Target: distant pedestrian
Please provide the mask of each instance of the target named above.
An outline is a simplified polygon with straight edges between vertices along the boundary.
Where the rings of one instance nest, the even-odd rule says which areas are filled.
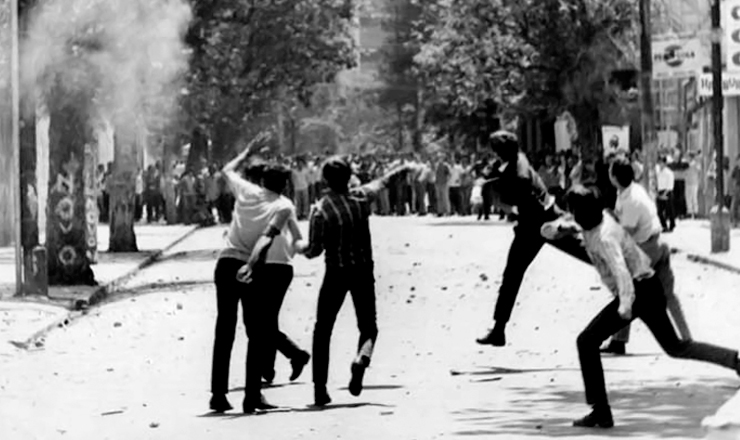
[[[675,177],[673,172],[667,165],[667,159],[665,157],[660,158],[656,168],[657,176],[657,187],[658,193],[657,200],[658,214],[663,228],[663,232],[671,232],[675,229],[676,219],[674,203],[674,195]]]

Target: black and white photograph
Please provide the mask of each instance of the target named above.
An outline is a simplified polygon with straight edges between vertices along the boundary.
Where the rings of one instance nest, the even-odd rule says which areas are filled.
[[[265,439],[273,440],[674,439],[740,440],[740,0],[0,0],[0,440]]]

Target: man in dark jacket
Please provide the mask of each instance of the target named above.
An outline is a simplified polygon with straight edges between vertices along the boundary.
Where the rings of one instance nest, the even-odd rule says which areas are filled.
[[[494,326],[476,342],[485,345],[502,346],[506,345],[505,328],[510,318],[525,272],[544,244],[548,243],[584,262],[591,262],[580,240],[571,234],[555,240],[547,240],[539,233],[543,225],[560,217],[564,213],[555,205],[555,198],[549,194],[540,176],[530,163],[525,154],[520,151],[517,137],[511,132],[502,130],[491,134],[489,147],[497,158],[492,167],[492,174],[489,178],[496,200],[501,204],[515,209],[517,222],[514,231],[515,235],[510,247],[494,314]]]

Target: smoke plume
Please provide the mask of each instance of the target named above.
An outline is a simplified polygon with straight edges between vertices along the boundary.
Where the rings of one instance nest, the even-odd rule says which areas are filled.
[[[154,128],[165,126],[172,116],[181,86],[181,79],[188,66],[188,54],[183,38],[191,18],[191,11],[187,0],[41,0],[31,19],[27,36],[22,43],[22,62],[29,74],[22,77],[22,93],[35,93],[48,107],[54,100],[83,98],[90,105],[91,117],[106,118],[118,133],[129,130],[139,133],[139,128]]]

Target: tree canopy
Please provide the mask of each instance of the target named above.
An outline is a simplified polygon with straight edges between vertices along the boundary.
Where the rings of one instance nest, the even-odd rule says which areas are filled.
[[[332,81],[338,72],[353,65],[355,49],[351,33],[352,2],[344,0],[192,0],[194,18],[185,40],[192,51],[186,91],[181,103],[189,124],[213,135],[216,148],[228,148],[239,136],[246,122],[272,109],[272,99],[284,100],[294,98],[305,104],[310,104],[310,96],[315,85]]]
[[[458,121],[464,121],[494,103],[509,115],[545,115],[553,117],[567,109],[575,116],[581,134],[581,143],[590,148],[598,139],[599,112],[603,105],[614,100],[615,96],[608,83],[611,70],[628,61],[621,43],[632,39],[635,35],[636,3],[628,0],[436,0],[439,17],[428,25],[420,50],[415,59],[435,97],[433,105],[446,109],[446,117]]]

